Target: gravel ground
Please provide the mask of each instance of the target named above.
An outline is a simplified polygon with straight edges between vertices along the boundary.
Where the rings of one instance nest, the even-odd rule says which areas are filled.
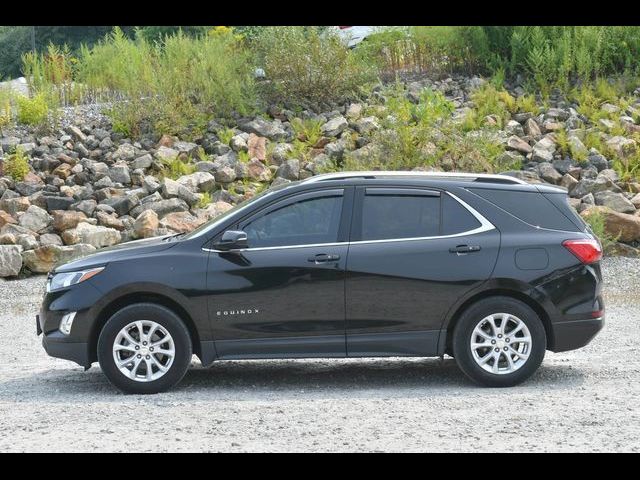
[[[196,364],[176,390],[155,396],[124,396],[113,389],[96,365],[86,373],[73,363],[47,357],[36,336],[33,317],[39,308],[45,277],[0,282],[0,413],[0,451],[640,451],[640,359],[637,355],[640,338],[637,291],[640,287],[640,260],[614,258],[605,260],[607,326],[589,346],[577,351],[557,354],[548,353],[539,371],[526,384],[510,389],[484,389],[473,386],[456,367],[454,359],[400,359],[260,361],[218,362],[206,370]]]

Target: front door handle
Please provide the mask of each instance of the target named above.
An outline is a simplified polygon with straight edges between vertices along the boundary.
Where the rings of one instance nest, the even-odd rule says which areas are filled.
[[[478,245],[458,245],[458,246],[450,248],[449,251],[451,253],[462,254],[476,252],[481,250],[481,247]]]
[[[310,262],[317,263],[323,263],[332,262],[340,260],[340,256],[339,255],[331,254],[318,254],[316,255],[308,258],[309,263]]]

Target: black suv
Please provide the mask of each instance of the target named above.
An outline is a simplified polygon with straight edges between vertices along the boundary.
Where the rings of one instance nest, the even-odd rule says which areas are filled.
[[[570,208],[565,190],[553,186],[528,184],[510,176],[405,172],[355,172],[321,175],[268,190],[188,234],[155,238],[125,244],[58,267],[49,275],[46,294],[36,326],[48,355],[74,361],[87,368],[97,360],[111,383],[130,393],[152,393],[167,390],[182,379],[195,353],[204,366],[216,360],[239,359],[453,355],[465,375],[486,386],[513,386],[528,378],[541,363],[547,349],[555,352],[581,348],[604,326],[604,307],[601,295],[600,244],[580,217]]]

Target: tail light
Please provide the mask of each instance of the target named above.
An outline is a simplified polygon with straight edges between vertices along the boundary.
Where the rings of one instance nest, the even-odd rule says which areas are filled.
[[[601,260],[602,256],[602,250],[599,242],[595,239],[581,239],[577,240],[566,240],[561,244],[566,248],[584,264],[590,264]]]

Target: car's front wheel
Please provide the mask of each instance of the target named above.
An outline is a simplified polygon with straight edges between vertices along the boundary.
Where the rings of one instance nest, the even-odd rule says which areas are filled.
[[[546,349],[546,336],[543,324],[533,309],[521,301],[508,297],[490,297],[471,305],[462,315],[456,325],[453,336],[453,352],[458,365],[465,374],[477,383],[492,387],[508,387],[521,383],[532,375],[542,362]]]
[[[190,364],[192,356],[192,348],[189,332],[180,318],[173,312],[164,306],[148,303],[141,303],[128,306],[118,311],[107,321],[100,334],[97,347],[98,360],[103,371],[111,383],[124,392],[138,394],[150,394],[164,391],[176,385],[184,376]]]

